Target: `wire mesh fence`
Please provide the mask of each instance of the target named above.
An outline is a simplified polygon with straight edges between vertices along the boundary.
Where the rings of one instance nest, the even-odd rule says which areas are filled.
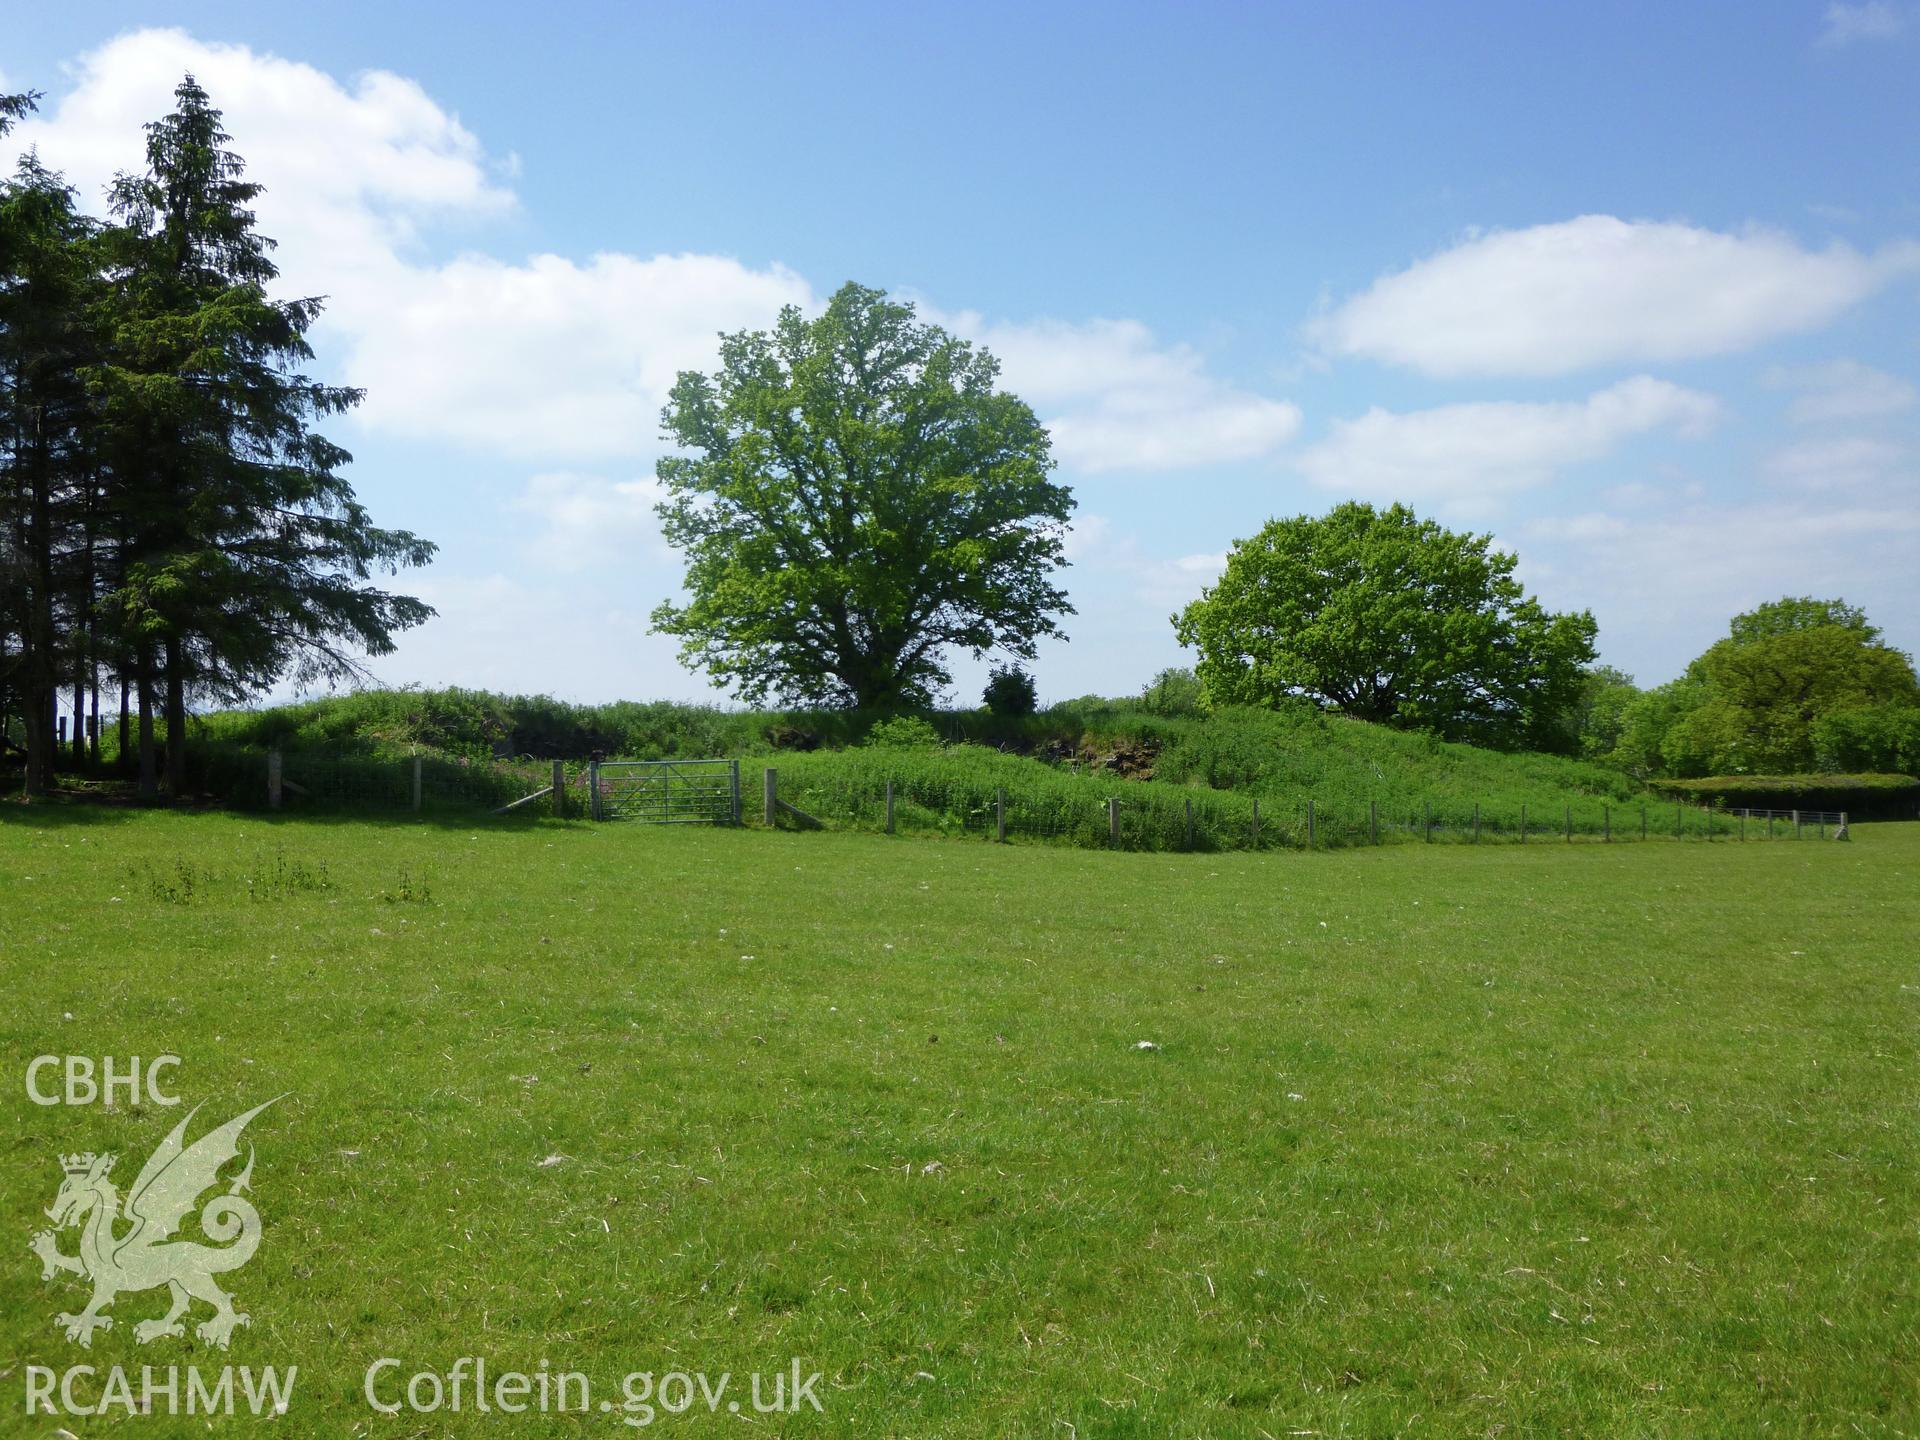
[[[1255,797],[1206,789],[1117,783],[1104,797],[1024,791],[961,779],[932,779],[908,770],[897,779],[876,773],[823,775],[801,772],[774,782],[785,809],[836,828],[1153,851],[1215,851],[1346,848],[1379,844],[1602,844],[1660,840],[1733,841],[1844,837],[1846,817],[1840,812],[1729,810],[1682,803],[1581,800],[1552,806],[1447,802],[1417,806]],[[763,824],[784,822],[770,807],[754,819]]]
[[[838,829],[925,834],[1138,851],[1221,851],[1348,848],[1382,843],[1483,844],[1621,843],[1667,839],[1746,842],[1846,837],[1847,815],[1836,811],[1729,809],[1654,800],[1636,803],[1584,798],[1550,805],[1502,800],[1468,802],[1453,794],[1417,804],[1363,800],[1353,796],[1256,797],[1233,791],[1078,776],[1047,776],[1026,787],[1001,784],[986,774],[950,774],[925,766],[890,767],[879,757],[855,765],[809,766],[810,756],[773,771],[783,815],[776,821],[756,803],[741,818],[757,823],[819,823]],[[481,759],[440,755],[286,752],[214,744],[190,751],[191,777],[202,790],[240,809],[270,808],[276,762],[281,804],[289,813],[323,811],[469,816],[515,806],[530,814],[554,814],[550,790],[558,766],[564,800],[558,812],[577,817],[592,814],[594,763],[511,757]],[[719,805],[712,818],[722,824],[736,817]],[[609,778],[601,775],[603,813]],[[704,762],[729,769],[741,762]]]
[[[510,756],[489,760],[428,754],[396,755],[336,754],[308,751],[273,752],[249,747],[198,746],[188,751],[189,779],[203,792],[239,809],[273,809],[272,779],[277,755],[281,807],[289,811],[326,810],[434,814],[486,812],[523,799],[551,785],[555,761]],[[570,813],[583,814],[587,807],[587,765],[567,762],[563,766]]]

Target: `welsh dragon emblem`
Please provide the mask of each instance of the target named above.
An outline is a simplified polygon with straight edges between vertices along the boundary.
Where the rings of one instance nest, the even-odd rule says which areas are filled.
[[[199,1106],[181,1120],[154,1151],[123,1199],[110,1177],[116,1156],[90,1153],[61,1156],[64,1178],[53,1206],[45,1212],[55,1227],[37,1233],[28,1247],[41,1259],[44,1280],[65,1272],[85,1276],[94,1287],[87,1306],[79,1314],[62,1313],[55,1318],[68,1339],[89,1347],[95,1330],[110,1328],[113,1319],[101,1312],[121,1294],[168,1286],[172,1300],[165,1317],[137,1322],[133,1332],[140,1343],[185,1335],[182,1320],[194,1299],[213,1306],[214,1314],[195,1328],[198,1337],[226,1349],[234,1327],[250,1323],[214,1278],[243,1267],[256,1252],[261,1232],[260,1214],[242,1192],[249,1192],[254,1156],[250,1145],[245,1168],[199,1210],[200,1227],[213,1245],[172,1237],[206,1192],[220,1185],[219,1171],[239,1155],[239,1138],[246,1125],[275,1101],[269,1100],[187,1145],[184,1135]],[[80,1226],[79,1252],[71,1255],[59,1251],[56,1230]]]

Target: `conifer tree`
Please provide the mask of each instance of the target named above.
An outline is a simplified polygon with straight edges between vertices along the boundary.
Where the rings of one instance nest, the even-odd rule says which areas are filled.
[[[188,691],[230,701],[289,677],[303,682],[355,674],[354,652],[389,653],[395,633],[432,615],[424,603],[368,584],[373,572],[427,563],[435,547],[413,534],[376,528],[339,472],[351,457],[312,426],[359,403],[361,391],[317,382],[302,371],[313,356],[306,335],[323,308],[319,298],[272,300],[265,290],[278,274],[250,207],[262,188],[248,180],[206,92],[189,75],[175,91],[176,110],[147,127],[146,170],[112,185],[107,360],[89,372],[104,425],[103,450],[113,481],[109,505],[125,543],[118,582],[110,598],[140,698],[143,789],[154,781],[153,709],[165,704],[168,788],[183,789],[185,717]]]
[[[61,677],[62,643],[85,626],[87,599],[75,589],[86,568],[76,565],[76,537],[91,491],[89,404],[80,371],[94,357],[89,311],[94,289],[92,225],[77,213],[74,194],[61,179],[29,154],[0,189],[0,612],[5,618],[9,691],[20,703],[26,751],[26,794],[33,795],[51,784],[55,762],[56,688]],[[0,101],[0,120],[22,108]]]

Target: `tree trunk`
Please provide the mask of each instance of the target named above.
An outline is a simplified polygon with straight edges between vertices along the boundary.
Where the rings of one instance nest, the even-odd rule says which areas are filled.
[[[116,766],[123,773],[128,771],[134,759],[130,721],[130,702],[129,661],[123,656],[120,662],[119,687],[119,709]]]
[[[138,692],[138,790],[141,798],[150,799],[157,795],[158,785],[153,718],[152,671],[150,652],[143,651],[138,662],[137,688]]]
[[[25,756],[23,794],[28,800],[42,796],[47,792],[47,769],[45,758],[52,750],[52,737],[48,730],[46,707],[29,693],[22,714],[25,745]]]
[[[168,636],[165,645],[165,716],[167,731],[166,756],[166,777],[168,791],[176,799],[184,797],[186,780],[185,748],[186,744],[186,716],[184,700],[184,664],[181,643],[177,636]]]
[[[36,417],[29,521],[26,540],[31,588],[25,637],[24,692],[27,752],[24,795],[32,797],[44,794],[52,786],[56,747],[54,718],[57,680],[53,654],[53,612],[52,509],[50,487],[50,458],[46,452],[43,417]]]

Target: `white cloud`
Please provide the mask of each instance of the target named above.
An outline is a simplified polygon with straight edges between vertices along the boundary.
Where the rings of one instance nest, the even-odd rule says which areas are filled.
[[[1905,379],[1849,359],[1804,366],[1771,368],[1762,378],[1767,387],[1800,392],[1789,406],[1788,416],[1798,423],[1861,420],[1896,414],[1912,408],[1920,398],[1920,389]]]
[[[345,379],[370,391],[360,416],[367,425],[548,463],[638,458],[658,453],[659,412],[677,370],[711,363],[720,330],[767,323],[782,304],[813,302],[807,283],[778,265],[759,271],[726,257],[599,255],[584,263],[544,254],[514,265],[473,255],[438,264],[424,254],[423,232],[440,222],[497,220],[517,203],[499,178],[514,167],[488,159],[477,139],[412,81],[380,71],[362,74],[350,88],[311,66],[162,29],[122,35],[78,62],[74,89],[21,136],[94,196],[116,170],[141,168],[141,124],[171,109],[173,88],[188,70],[207,88],[253,177],[268,187],[257,205],[261,231],[278,239],[285,292],[330,295],[321,333],[343,341]]]
[[[253,179],[268,186],[256,205],[262,231],[280,241],[279,260],[291,291],[339,294],[343,304],[369,272],[388,271],[398,252],[416,243],[423,222],[450,217],[497,217],[514,209],[514,195],[499,184],[477,138],[411,80],[383,71],[365,72],[350,89],[314,67],[237,46],[202,42],[179,30],[145,30],[122,35],[82,57],[72,68],[73,88],[16,132],[22,146],[39,145],[44,162],[64,172],[89,204],[98,206],[114,173],[144,168],[143,125],[173,109],[173,90],[188,71],[207,89]]]
[[[1669,679],[1724,632],[1727,618],[1783,594],[1839,594],[1866,607],[1901,644],[1911,606],[1910,557],[1920,538],[1920,509],[1910,504],[1842,503],[1785,496],[1761,503],[1695,504],[1629,518],[1602,513],[1537,519],[1520,527],[1518,576],[1553,609],[1591,608],[1599,622],[1603,657],[1651,685]]]
[[[609,565],[630,565],[641,558],[663,565],[663,576],[677,574],[675,556],[661,535],[654,507],[664,494],[664,488],[653,476],[623,481],[571,472],[550,472],[534,475],[509,505],[514,513],[528,517],[537,527],[525,543],[542,564],[569,572]]]
[[[251,176],[268,186],[257,206],[262,232],[278,238],[286,292],[330,295],[320,333],[341,342],[346,380],[369,390],[360,420],[390,433],[457,443],[546,465],[642,460],[662,452],[658,416],[677,371],[712,365],[719,331],[768,325],[782,305],[818,306],[806,280],[778,264],[759,269],[725,256],[600,254],[583,261],[542,253],[515,264],[474,254],[436,261],[424,242],[443,223],[491,222],[513,210],[512,163],[488,157],[477,138],[411,80],[376,70],[345,86],[317,68],[238,46],[204,43],[177,29],[123,34],[77,62],[72,91],[22,135],[95,198],[116,170],[141,168],[141,124],[167,111],[180,75],[192,70],[222,110]],[[1299,429],[1298,408],[1215,379],[1193,347],[1159,343],[1146,327],[1129,320],[987,324],[970,313],[953,320],[1003,359],[1007,385],[1034,403],[1053,431],[1057,456],[1071,469],[1177,468],[1254,458],[1272,452]]]
[[[1842,47],[1856,42],[1889,39],[1905,30],[1907,16],[1901,9],[1885,0],[1865,0],[1865,3],[1831,3],[1826,8],[1820,43],[1830,47]]]
[[[678,370],[713,366],[721,330],[766,327],[782,305],[814,303],[807,283],[781,266],[760,272],[723,257],[598,255],[584,265],[549,254],[515,265],[477,257],[409,270],[378,313],[355,324],[346,365],[353,382],[369,390],[362,414],[368,424],[423,438],[446,438],[537,461],[575,462],[651,456],[662,452],[659,415]]]
[[[1078,324],[1051,320],[1023,323],[988,323],[975,312],[948,314],[924,306],[925,315],[984,345],[1001,361],[1003,384],[1034,406],[1052,435],[1056,455],[1066,467],[1090,473],[1126,469],[1175,469],[1254,459],[1271,453],[1296,435],[1302,418],[1296,405],[1232,386],[1208,374],[1202,354],[1186,344],[1161,344],[1147,327],[1135,321],[1098,319]]]
[[[1590,215],[1559,223],[1481,235],[1382,279],[1310,324],[1308,333],[1334,355],[1366,357],[1440,376],[1561,374],[1599,365],[1671,361],[1743,350],[1778,336],[1818,329],[1899,275],[1920,268],[1920,245],[1905,241],[1868,257],[1840,243],[1812,253],[1781,233],[1756,229],[1733,235],[1677,224]]]
[[[1545,483],[1562,467],[1601,458],[1630,437],[1664,429],[1691,437],[1705,432],[1716,420],[1718,405],[1711,396],[1641,375],[1599,391],[1583,401],[1542,403],[1500,402],[1466,403],[1401,414],[1376,408],[1357,419],[1335,421],[1327,437],[1307,448],[1294,463],[1301,473],[1320,487],[1381,500],[1435,501],[1477,510],[1503,495]]]
[[[1917,479],[1910,452],[1902,445],[1871,437],[1856,436],[1813,440],[1785,447],[1766,458],[1765,467],[1770,479],[1806,491],[1865,490],[1891,483],[1901,484],[1911,494]]]

